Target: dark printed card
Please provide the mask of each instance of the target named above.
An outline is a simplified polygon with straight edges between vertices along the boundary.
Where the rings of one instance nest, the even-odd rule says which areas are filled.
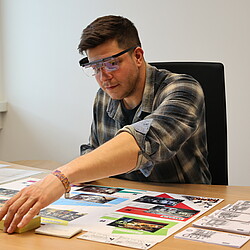
[[[40,216],[46,218],[58,219],[60,220],[71,221],[76,219],[85,215],[84,213],[74,212],[76,211],[65,210],[49,208],[46,208],[40,211]]]
[[[185,200],[175,199],[173,199],[161,197],[148,196],[144,196],[140,198],[139,198],[133,201],[145,203],[156,204],[168,206],[175,206]]]
[[[108,187],[99,186],[89,185],[90,186],[86,186],[81,188],[75,191],[91,192],[94,193],[114,194],[115,193],[123,190],[122,188],[118,188]]]
[[[0,196],[11,197],[15,195],[15,194],[19,192],[18,190],[14,190],[10,189],[0,188]]]
[[[170,218],[177,217],[185,218],[189,218],[200,212],[201,211],[195,210],[191,210],[187,209],[177,208],[161,206],[156,206],[146,211],[146,213],[160,214],[165,216],[166,217]]]
[[[74,200],[84,201],[89,202],[99,203],[103,204],[111,201],[118,198],[114,197],[112,197],[101,195],[97,195],[81,193],[82,194],[78,194],[69,198],[69,199]]]
[[[193,202],[195,204],[199,205],[200,207],[209,208],[211,207],[220,201],[220,199],[216,198],[199,197],[197,196],[182,196],[187,199],[188,199],[188,200]]]
[[[126,217],[123,217],[113,222],[108,224],[110,226],[135,230],[145,231],[153,233],[162,228],[168,225],[167,223],[162,223],[151,221],[144,220]]]

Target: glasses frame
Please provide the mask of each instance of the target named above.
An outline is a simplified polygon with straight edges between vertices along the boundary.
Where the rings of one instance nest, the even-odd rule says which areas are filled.
[[[100,59],[95,61],[89,62],[88,57],[86,57],[80,60],[79,63],[81,67],[91,66],[92,65],[105,62],[109,60],[111,60],[120,56],[132,50],[133,50],[139,46],[133,46],[118,53],[108,57]]]

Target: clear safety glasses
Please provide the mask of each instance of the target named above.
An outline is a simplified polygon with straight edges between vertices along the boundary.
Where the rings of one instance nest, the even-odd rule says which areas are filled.
[[[80,66],[83,67],[83,70],[87,76],[95,76],[99,74],[102,68],[106,70],[104,71],[111,72],[119,69],[119,61],[118,57],[134,49],[139,46],[134,46],[122,51],[122,52],[116,54],[109,57],[90,62],[89,61],[87,57],[84,58],[79,61]]]

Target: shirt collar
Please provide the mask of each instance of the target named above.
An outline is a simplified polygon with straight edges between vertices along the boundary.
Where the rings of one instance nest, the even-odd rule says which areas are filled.
[[[144,112],[150,113],[152,112],[154,97],[155,89],[154,85],[155,79],[155,68],[150,65],[147,62],[146,67],[146,80],[143,94],[141,110]]]
[[[139,116],[142,112],[151,113],[152,111],[153,104],[154,98],[154,92],[155,72],[155,68],[150,65],[146,62],[146,78],[141,107],[139,107],[138,114]],[[120,105],[120,101],[118,100],[114,100],[110,98],[107,108],[107,112],[110,117],[116,120],[120,120],[122,116],[122,111]]]

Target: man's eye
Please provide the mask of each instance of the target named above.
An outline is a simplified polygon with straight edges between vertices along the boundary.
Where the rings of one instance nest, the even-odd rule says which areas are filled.
[[[118,65],[117,61],[115,60],[111,61],[106,62],[105,66],[108,68],[112,69],[116,69],[116,68]]]
[[[114,61],[110,61],[109,63],[111,66],[115,66],[117,64],[115,60]]]

